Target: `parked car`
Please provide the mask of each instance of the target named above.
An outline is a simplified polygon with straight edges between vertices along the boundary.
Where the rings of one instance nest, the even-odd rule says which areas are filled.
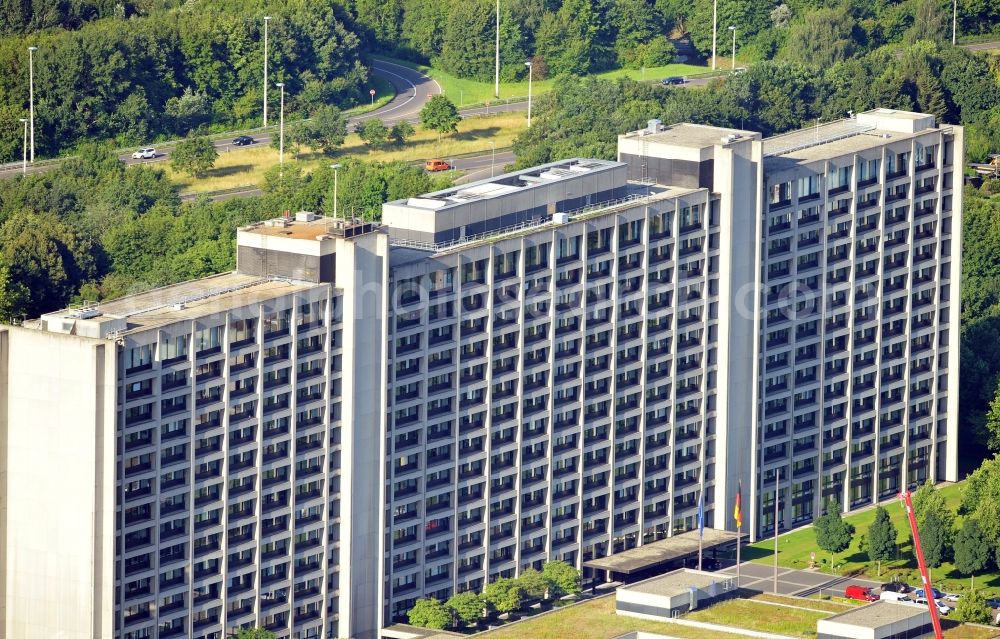
[[[942,599],[945,594],[935,588],[931,588],[932,594],[935,600]],[[925,592],[923,588],[922,588],[915,591],[914,596],[916,599],[925,598]]]
[[[425,161],[424,169],[429,172],[433,172],[447,170],[452,169],[451,165],[443,160],[437,159],[431,159]]]
[[[995,609],[1000,609],[1000,599],[990,599],[986,601],[986,603],[990,608]]]
[[[132,153],[132,159],[150,159],[155,157],[156,153],[155,148],[147,147],[149,148],[142,148]]]
[[[245,135],[241,135],[233,139],[232,144],[236,146],[251,145],[255,142],[254,138]]]
[[[886,601],[908,601],[909,599],[908,595],[902,593],[889,590],[883,590],[879,596],[879,600]]]
[[[665,78],[661,81],[663,85],[667,86],[672,85],[683,85],[685,82],[685,78],[678,76],[672,76]]]
[[[900,581],[893,581],[881,585],[882,592],[908,593],[911,589],[910,586],[904,582]]]
[[[941,602],[935,601],[935,605],[937,608],[939,615],[947,615],[951,612],[951,608]],[[915,599],[915,603],[922,606],[926,607],[928,602],[926,598],[919,598]]]
[[[880,600],[879,597],[875,595],[869,587],[858,585],[850,585],[845,590],[845,598],[869,602]]]

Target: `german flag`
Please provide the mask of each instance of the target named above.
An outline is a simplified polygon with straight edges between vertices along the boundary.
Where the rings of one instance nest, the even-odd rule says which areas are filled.
[[[742,528],[741,496],[742,490],[742,482],[740,479],[738,491],[736,496],[734,509],[733,514],[734,520],[735,518],[737,528]]]

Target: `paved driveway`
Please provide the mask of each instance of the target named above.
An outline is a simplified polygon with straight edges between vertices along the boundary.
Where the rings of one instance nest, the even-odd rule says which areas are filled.
[[[818,570],[814,571],[790,569],[778,567],[777,592],[785,595],[806,596],[819,593],[843,596],[844,589],[849,585],[860,585],[878,588],[880,583],[862,579],[843,577],[823,573]],[[747,562],[740,565],[740,587],[759,592],[774,592],[774,570],[772,566]],[[736,575],[736,566],[731,566],[719,572]]]

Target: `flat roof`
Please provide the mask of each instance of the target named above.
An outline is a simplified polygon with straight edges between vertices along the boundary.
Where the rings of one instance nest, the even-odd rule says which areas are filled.
[[[767,138],[763,141],[763,152],[766,170],[781,170],[801,163],[829,159],[880,147],[893,141],[906,140],[928,132],[941,130],[933,121],[933,115],[888,109],[875,109],[852,117],[806,127]]]
[[[125,318],[127,322],[126,334],[179,321],[194,319],[246,305],[255,304],[292,293],[315,288],[321,285],[247,275],[231,272],[166,286],[93,305],[87,316],[76,321],[98,323],[105,319]],[[74,319],[69,309],[46,314],[47,318],[58,317]]]
[[[697,554],[699,545],[699,530],[693,530],[604,557],[585,561],[584,566],[625,574],[629,574],[677,559]],[[702,544],[703,551],[736,542],[739,534],[735,532],[705,528]],[[748,535],[743,533],[744,539]]]
[[[380,633],[383,638],[390,639],[447,639],[458,638],[468,636],[459,633],[442,630],[431,629],[404,624],[394,624],[383,628]]]
[[[631,585],[622,586],[618,589],[660,596],[670,597],[688,593],[691,588],[707,588],[714,584],[718,584],[734,580],[736,576],[724,574],[685,569],[681,569]]]
[[[618,167],[624,167],[625,163],[615,161],[598,159],[571,158],[541,165],[413,197],[388,202],[385,204],[429,211],[440,210],[474,201],[500,197],[525,190],[539,185],[550,184]]]
[[[726,143],[721,138],[731,135],[739,136],[735,139],[760,138],[760,133],[747,130],[686,123],[679,123],[660,128],[659,132],[653,133],[646,128],[628,133],[621,137],[630,138],[643,138],[651,142],[676,146],[700,149]]]
[[[924,605],[882,600],[825,618],[818,623],[833,622],[853,625],[868,628],[876,628],[923,615],[929,616],[929,609]]]

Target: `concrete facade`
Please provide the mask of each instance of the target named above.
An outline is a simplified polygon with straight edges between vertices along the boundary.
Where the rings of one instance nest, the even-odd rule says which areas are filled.
[[[22,484],[50,503],[72,496],[71,513],[94,512],[93,538],[67,546],[80,561],[61,564],[68,585],[103,594],[45,622],[74,631],[97,626],[125,639],[182,636],[217,639],[239,626],[260,625],[283,637],[369,637],[424,596],[447,597],[556,558],[576,565],[694,529],[703,495],[706,527],[733,530],[733,496],[743,483],[744,532],[759,537],[774,529],[774,478],[778,478],[780,526],[804,525],[820,514],[821,499],[835,496],[848,510],[890,498],[904,485],[956,478],[961,127],[938,127],[930,115],[880,110],[765,140],[751,131],[659,123],[619,137],[620,162],[572,159],[384,206],[383,226],[329,220],[304,213],[239,229],[237,271],[101,304],[62,311],[0,334],[0,532],[6,562],[0,576],[0,620],[16,625],[42,602],[66,596],[47,581],[38,543],[19,526],[68,526],[60,515],[24,515]],[[73,450],[47,450],[58,432],[36,424],[37,414],[54,424],[75,424]],[[92,486],[53,481],[62,468],[75,468]],[[65,373],[49,365],[63,353],[85,364]]]

